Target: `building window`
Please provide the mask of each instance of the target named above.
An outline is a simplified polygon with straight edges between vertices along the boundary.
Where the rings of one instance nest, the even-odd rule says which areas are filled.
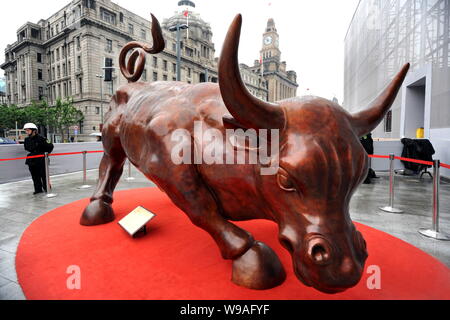
[[[188,77],[191,77],[192,72],[191,68],[188,68]]]
[[[63,76],[66,77],[67,75],[67,68],[65,63],[63,63]]]
[[[193,49],[192,49],[188,47],[186,47],[185,50],[187,56],[191,57],[195,56],[194,55]]]
[[[95,110],[96,115],[99,115],[100,113],[100,107],[96,107],[96,112]]]
[[[100,11],[101,19],[106,22],[110,24],[116,25],[116,15],[113,13],[103,8],[101,8]]]
[[[391,133],[392,131],[392,110],[391,110],[386,114],[385,121],[385,133]]]
[[[128,27],[129,34],[134,35],[134,25],[133,24],[129,24]]]
[[[95,9],[96,7],[95,0],[83,0],[83,4],[86,8]]]
[[[68,92],[71,97],[72,94],[72,83],[73,82],[69,81],[68,86]]]
[[[145,68],[143,71],[142,78],[144,81],[147,81],[147,71]]]
[[[61,76],[61,69],[59,65],[57,68],[57,77],[60,78]]]
[[[158,81],[158,73],[157,72],[153,72],[153,81]]]
[[[77,38],[76,36],[77,48],[79,51],[81,48],[81,43],[80,36],[78,36]]]
[[[44,94],[44,92],[43,87],[38,87],[39,96],[39,100],[42,100],[42,98]]]
[[[111,52],[112,52],[113,43],[112,40],[108,39],[106,39],[106,51]]]
[[[37,53],[37,61],[38,63],[42,63],[42,54],[41,53]]]
[[[54,51],[52,51],[51,54],[51,62],[54,63],[55,62],[55,58]]]
[[[79,56],[77,57],[78,63],[78,70],[81,70],[82,69],[82,65],[81,56]]]
[[[172,64],[172,69],[173,73],[176,73],[177,69],[177,64],[175,63]]]
[[[83,92],[83,85],[82,78],[79,78],[79,93],[82,94]]]
[[[141,29],[141,38],[145,40],[147,38],[146,31],[145,29]]]
[[[71,65],[71,61],[69,61],[68,64],[68,74],[71,75],[71,68],[72,70]]]
[[[153,67],[156,68],[158,67],[158,58],[157,57],[153,57]]]
[[[42,69],[38,69],[38,80],[43,80],[43,74]]]
[[[167,81],[168,79],[167,75],[163,75],[163,81]]]
[[[168,62],[165,60],[163,60],[163,67],[164,71],[168,71]]]
[[[122,12],[119,14],[120,20],[120,21],[122,24],[124,20],[124,16]]]
[[[176,52],[177,50],[177,48],[176,43],[172,43],[172,51]]]

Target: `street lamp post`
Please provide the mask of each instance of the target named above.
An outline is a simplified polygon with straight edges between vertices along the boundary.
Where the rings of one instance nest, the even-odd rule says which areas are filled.
[[[177,81],[181,81],[181,35],[180,30],[187,29],[188,29],[188,25],[184,24],[181,24],[177,23],[177,25],[170,28],[169,27],[169,31],[173,32],[176,31],[177,35]]]

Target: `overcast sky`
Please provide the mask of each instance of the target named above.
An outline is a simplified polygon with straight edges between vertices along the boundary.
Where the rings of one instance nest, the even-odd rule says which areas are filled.
[[[239,58],[241,63],[252,65],[254,60],[259,58],[259,52],[262,46],[262,36],[269,18],[273,18],[280,37],[280,47],[282,54],[282,60],[287,62],[287,69],[297,71],[299,86],[298,95],[304,95],[308,87],[310,93],[330,99],[336,95],[341,103],[343,99],[344,57],[344,38],[350,22],[359,0],[215,0],[193,0],[196,5],[195,11],[199,13],[203,19],[211,24],[216,51],[216,56],[219,56],[223,41],[229,25],[237,13],[242,13],[243,23]],[[1,37],[0,46],[2,53],[7,44],[15,42],[17,29],[28,21],[36,23],[41,19],[45,19],[66,5],[70,0],[17,0],[13,1],[2,1],[2,18],[0,22]],[[114,2],[150,20],[149,13],[152,12],[160,21],[171,16],[178,8],[178,0],[115,0]],[[4,55],[0,54],[0,61],[4,62]]]

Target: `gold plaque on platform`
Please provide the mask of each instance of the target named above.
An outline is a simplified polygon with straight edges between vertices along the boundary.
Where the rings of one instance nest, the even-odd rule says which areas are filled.
[[[121,227],[133,237],[140,231],[145,229],[147,223],[153,219],[156,215],[143,207],[139,206],[124,218],[118,222]]]

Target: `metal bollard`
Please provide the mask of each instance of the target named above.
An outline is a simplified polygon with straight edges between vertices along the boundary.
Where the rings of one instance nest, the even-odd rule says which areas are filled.
[[[395,155],[391,153],[389,157],[390,161],[390,197],[389,206],[384,207],[380,207],[381,210],[387,212],[398,214],[403,213],[403,210],[398,209],[394,207],[394,182],[395,184],[394,167]]]
[[[128,163],[128,178],[127,176],[126,181],[134,181],[135,179],[136,178],[132,177],[131,170],[132,170],[132,166],[130,161],[128,160],[127,159]]]
[[[81,190],[83,189],[87,189],[92,187],[91,186],[87,184],[87,151],[83,151],[83,185],[77,188]]]
[[[419,229],[419,233],[424,236],[438,240],[450,241],[450,236],[444,233],[439,231],[439,201],[440,179],[440,160],[434,160],[433,167],[434,174],[433,175],[433,229]]]
[[[45,161],[46,179],[47,189],[47,193],[46,197],[49,198],[53,198],[57,196],[57,194],[52,193],[52,188],[50,182],[49,164],[49,157],[48,153],[45,153]],[[50,190],[50,194],[49,192]]]

